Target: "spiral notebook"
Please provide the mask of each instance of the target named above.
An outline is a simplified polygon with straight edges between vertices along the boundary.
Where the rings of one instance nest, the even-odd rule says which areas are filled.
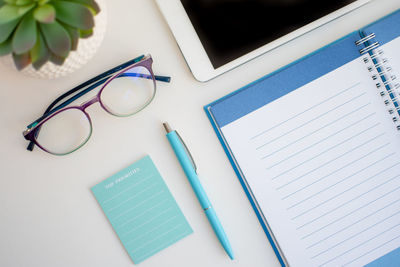
[[[400,264],[400,110],[399,105],[400,79],[400,10],[329,45],[206,106],[205,110],[282,265],[299,266],[360,266],[368,264],[378,266]]]

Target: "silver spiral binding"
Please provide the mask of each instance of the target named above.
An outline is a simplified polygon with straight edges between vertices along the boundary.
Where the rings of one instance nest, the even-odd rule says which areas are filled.
[[[400,131],[400,84],[395,75],[393,74],[392,69],[389,65],[389,61],[385,58],[383,49],[379,48],[379,42],[375,41],[376,35],[372,33],[355,42],[356,46],[364,46],[359,51],[362,56],[364,54],[363,61],[367,66],[368,71],[371,73],[371,76],[379,93],[382,98],[387,110],[396,126],[397,130]]]

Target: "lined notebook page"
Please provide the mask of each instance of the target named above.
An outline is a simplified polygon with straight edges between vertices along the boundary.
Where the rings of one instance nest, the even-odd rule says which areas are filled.
[[[285,257],[291,266],[357,266],[365,264],[395,249],[400,247],[400,159],[399,154],[400,138],[390,118],[361,57],[263,107],[221,128],[222,133],[249,186]],[[398,39],[385,46],[400,46]]]

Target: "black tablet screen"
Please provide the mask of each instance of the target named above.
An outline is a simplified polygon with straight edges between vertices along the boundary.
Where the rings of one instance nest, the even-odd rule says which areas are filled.
[[[181,0],[182,3],[207,53],[214,68],[217,68],[241,56],[324,16],[355,1],[356,0]]]

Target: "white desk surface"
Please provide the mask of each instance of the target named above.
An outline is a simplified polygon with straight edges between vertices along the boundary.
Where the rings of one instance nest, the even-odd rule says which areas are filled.
[[[2,127],[0,134],[0,266],[134,266],[89,189],[92,186],[147,154],[151,156],[176,200],[193,229],[194,233],[141,263],[140,267],[179,266],[280,266],[278,261],[234,172],[203,110],[203,106],[301,57],[399,8],[400,0],[378,0],[233,70],[206,83],[199,83],[193,78],[168,27],[154,1],[144,0],[115,0],[107,2],[108,22],[106,37],[94,59],[74,74],[55,80],[40,80],[21,75],[0,65],[0,120]],[[21,134],[27,124],[40,115],[48,104],[63,92],[105,70],[144,53],[150,53],[154,59],[153,67],[156,74],[172,76],[172,82],[168,84],[158,83],[158,91],[154,102],[141,113],[129,118],[116,118],[107,114],[97,105],[92,106],[89,111],[93,121],[94,133],[88,143],[78,151],[68,156],[56,157],[37,149],[31,152],[24,150],[27,144]],[[212,230],[166,138],[162,124],[165,120],[178,130],[189,146],[198,166],[200,178],[227,233],[237,258],[232,262],[223,250]]]

